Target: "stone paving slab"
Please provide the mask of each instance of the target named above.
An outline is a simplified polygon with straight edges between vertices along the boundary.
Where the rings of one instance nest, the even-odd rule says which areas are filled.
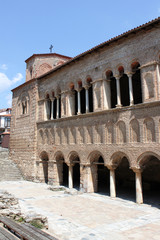
[[[20,181],[16,182],[0,182],[0,189],[5,189],[19,199],[20,206],[23,212],[28,212],[33,211],[47,217],[49,224],[49,232],[63,240],[107,240],[128,240],[160,240],[160,210],[157,208],[146,204],[138,205],[133,202],[117,198],[113,199],[107,196],[94,193],[90,194],[83,193],[85,194],[72,195],[66,194],[62,191],[52,191],[48,189],[48,185],[40,183],[35,183],[24,181]]]

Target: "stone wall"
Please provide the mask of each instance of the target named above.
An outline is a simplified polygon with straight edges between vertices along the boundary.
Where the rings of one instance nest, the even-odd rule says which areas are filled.
[[[37,102],[37,87],[36,82],[31,82],[33,83],[27,84],[22,88],[17,88],[17,90],[13,92],[12,111],[11,127],[10,146],[10,155],[11,159],[17,163],[22,172],[23,176],[27,179],[35,180],[34,179],[35,175],[35,171],[36,143],[36,124]],[[19,107],[18,105],[19,99],[23,99],[24,95],[25,97],[27,92],[28,100],[28,108],[27,112],[23,113],[22,110],[22,105],[20,105],[20,110],[22,111],[19,111]]]
[[[159,131],[160,127],[159,105],[160,101],[160,78],[159,59],[160,32],[159,24],[149,29],[143,29],[139,32],[127,35],[112,43],[99,48],[70,63],[43,77],[30,82],[13,90],[13,116],[11,126],[10,155],[13,160],[17,162],[26,178],[41,181],[48,181],[52,184],[60,184],[62,176],[62,164],[67,164],[69,169],[69,186],[72,187],[73,163],[79,163],[80,167],[80,187],[88,191],[96,191],[97,174],[97,166],[100,156],[103,158],[105,167],[110,168],[112,178],[114,167],[125,157],[129,162],[129,166],[136,172],[138,181],[140,182],[141,173],[137,172],[141,166],[141,161],[144,157],[152,155],[160,159],[159,143],[160,143]],[[124,91],[119,92],[119,86],[116,91],[117,104],[111,109],[110,96],[110,86],[111,78],[107,79],[109,71],[116,82],[117,87],[123,74],[129,86],[128,93]],[[77,116],[74,116],[76,103],[75,96],[79,97],[80,91],[84,90],[83,95],[88,96],[91,85],[93,90],[93,113],[87,112],[87,96],[85,103],[81,102],[86,109],[86,113],[76,112]],[[134,104],[131,84],[133,79],[135,62],[140,75],[140,82],[142,89],[142,101],[138,104]],[[55,98],[60,105],[61,117],[58,113],[57,119],[52,119],[47,112]],[[128,94],[129,100],[127,104],[122,104],[122,96],[125,100],[125,94]],[[19,111],[22,102],[23,111]]]

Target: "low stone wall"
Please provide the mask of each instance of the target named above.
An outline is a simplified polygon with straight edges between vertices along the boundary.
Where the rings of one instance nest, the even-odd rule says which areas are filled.
[[[41,215],[34,212],[29,212],[26,214],[25,214],[22,212],[18,202],[18,199],[6,191],[2,190],[0,190],[0,215],[5,216],[6,216],[15,220],[16,221],[21,222],[25,222],[38,225],[42,227],[40,228],[44,228],[48,229],[48,223],[47,218]]]

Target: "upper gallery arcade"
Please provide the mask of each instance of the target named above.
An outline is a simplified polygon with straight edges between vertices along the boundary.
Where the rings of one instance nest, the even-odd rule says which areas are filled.
[[[53,184],[63,184],[71,187],[78,186],[82,191],[92,192],[109,187],[109,192],[112,197],[116,196],[116,192],[125,186],[125,191],[130,188],[135,190],[136,199],[138,203],[143,202],[143,191],[154,188],[158,189],[160,185],[160,180],[156,169],[160,169],[160,153],[159,149],[160,139],[160,42],[160,17],[99,45],[73,58],[54,53],[50,54],[35,54],[26,60],[26,82],[13,90],[13,102],[12,111],[13,115],[11,127],[10,154],[12,158],[19,166],[26,179],[44,181]]]

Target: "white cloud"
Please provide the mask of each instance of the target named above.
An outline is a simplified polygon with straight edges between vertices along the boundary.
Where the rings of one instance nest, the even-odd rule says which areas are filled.
[[[1,66],[0,64],[0,69],[5,70],[9,69],[8,68],[6,64],[2,64]]]
[[[17,73],[15,77],[13,78],[12,83],[14,84],[20,81],[22,81],[20,80],[24,77],[23,76],[21,73]]]
[[[2,92],[11,87],[16,83],[20,81],[21,81],[21,80],[23,77],[21,73],[17,73],[15,77],[13,79],[9,79],[6,74],[0,72],[0,92]]]
[[[12,107],[12,93],[10,93],[4,98],[6,98],[7,104],[8,107]]]

